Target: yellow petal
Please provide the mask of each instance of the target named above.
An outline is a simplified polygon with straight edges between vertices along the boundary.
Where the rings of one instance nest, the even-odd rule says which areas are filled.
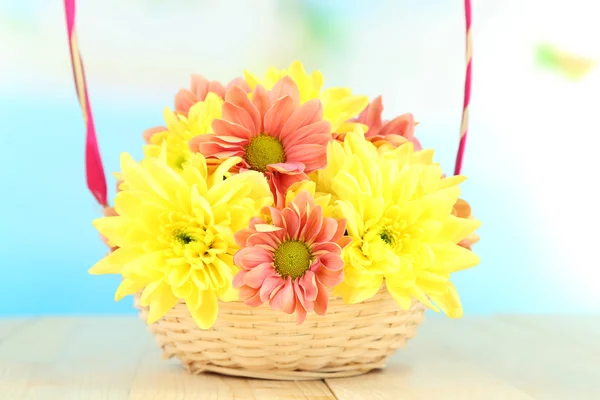
[[[148,325],[157,321],[161,318],[177,304],[178,300],[173,294],[169,286],[167,285],[162,285],[154,294],[149,305],[149,311],[147,319]]]
[[[200,306],[197,308],[190,307],[190,303],[188,303],[188,309],[194,320],[201,329],[209,329],[215,323],[218,313],[218,309],[217,298],[214,292],[209,290],[200,292]]]
[[[467,269],[479,264],[480,260],[476,254],[469,250],[452,243],[430,243],[429,245],[436,255],[435,269],[443,273],[456,272],[462,270]]]
[[[452,283],[449,283],[448,291],[444,295],[440,296],[431,296],[432,301],[434,301],[445,314],[452,318],[461,318],[463,315],[463,311],[460,299],[457,291],[455,287]]]
[[[140,251],[121,248],[118,248],[107,256],[105,257],[88,270],[89,273],[94,275],[105,274],[117,274],[121,273],[121,268],[128,263],[141,255]]]
[[[116,291],[115,296],[115,301],[120,301],[124,296],[132,295],[137,293],[143,289],[145,285],[142,281],[138,280],[124,279],[119,286]]]
[[[386,286],[388,291],[392,297],[402,309],[407,310],[411,307],[412,302],[412,298],[410,294],[410,289],[404,289],[389,285],[386,281]]]

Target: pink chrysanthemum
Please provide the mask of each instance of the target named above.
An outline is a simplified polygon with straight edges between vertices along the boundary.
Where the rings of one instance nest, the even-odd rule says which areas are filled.
[[[338,285],[343,279],[343,264],[341,252],[351,239],[344,236],[346,221],[331,218],[323,218],[322,210],[308,192],[303,191],[282,210],[270,207],[267,211],[271,224],[260,218],[254,218],[250,223],[250,228],[238,232],[235,237],[241,248],[234,257],[234,263],[242,269],[234,278],[233,285],[240,290],[240,299],[250,306],[258,306],[266,302],[273,308],[289,314],[296,312],[298,324],[303,322],[309,310],[323,316],[326,312],[329,294],[327,288]]]
[[[322,120],[323,110],[320,100],[309,100],[300,106],[300,95],[296,83],[287,75],[279,81],[271,91],[267,91],[260,85],[255,88],[251,101],[243,88],[234,86],[227,92],[222,110],[223,118],[215,120],[212,126],[215,133],[198,136],[189,141],[192,152],[199,152],[208,158],[224,159],[236,156],[243,158],[238,168],[255,170],[265,173],[270,180],[277,198],[277,193],[285,193],[286,188],[279,185],[278,181],[296,181],[307,179],[306,174],[326,166],[326,147],[331,138],[329,122]],[[296,175],[291,179],[272,179],[277,174]]]
[[[412,114],[408,113],[399,116],[389,121],[382,121],[383,104],[381,96],[377,96],[359,116],[356,121],[369,127],[365,135],[366,139],[372,142],[378,147],[384,144],[388,144],[395,148],[409,141],[413,143],[415,151],[422,149],[421,145],[418,139],[414,135],[415,120]]]
[[[191,107],[197,103],[205,100],[208,93],[214,93],[223,98],[227,90],[234,86],[238,86],[250,93],[250,88],[244,79],[240,77],[233,80],[226,86],[217,81],[211,81],[198,74],[191,75],[190,89],[180,89],[175,96],[175,112],[182,115],[187,116]],[[163,126],[157,126],[145,130],[143,134],[143,138],[146,143],[150,143],[150,138],[155,134],[167,131],[167,128]]]
[[[223,98],[227,90],[234,86],[239,86],[247,92],[251,90],[242,77],[232,80],[227,86],[223,86],[219,81],[211,81],[198,74],[194,74],[191,78],[190,89],[180,89],[175,98],[175,111],[186,116],[191,106],[198,102],[205,100],[207,94],[212,92]]]

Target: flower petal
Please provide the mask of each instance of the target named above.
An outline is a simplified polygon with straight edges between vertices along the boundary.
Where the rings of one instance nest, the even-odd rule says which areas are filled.
[[[252,120],[254,128],[253,132],[260,132],[262,125],[262,117],[260,111],[253,105],[248,97],[247,92],[239,86],[233,86],[227,93],[225,97],[225,101],[233,104],[243,109],[248,113]]]
[[[239,267],[244,269],[249,270],[256,267],[261,264],[272,261],[272,254],[266,250],[258,247],[245,247],[240,250],[235,254],[234,259],[234,263]]]
[[[309,270],[303,276],[296,281],[298,281],[298,285],[302,288],[303,292],[304,298],[310,302],[314,302],[316,300],[317,296],[316,276],[313,271]],[[308,307],[304,306],[308,309]]]
[[[285,280],[284,286],[270,299],[269,303],[272,308],[278,310],[282,310],[284,313],[289,314],[293,313],[296,307],[296,298],[295,298],[293,285],[290,277]]]
[[[266,134],[279,138],[282,129],[294,112],[294,107],[293,100],[289,95],[276,100],[271,107],[266,113],[264,117],[264,130]]]
[[[224,102],[222,110],[223,119],[234,123],[242,126],[248,130],[253,136],[259,133],[259,128],[257,129],[251,116],[249,112],[245,109],[230,102]],[[253,105],[251,108],[258,113]]]
[[[309,125],[322,119],[323,114],[323,110],[320,100],[314,99],[305,103],[286,118],[285,122],[281,129],[280,136],[281,138],[285,138],[306,125]]]
[[[259,289],[267,277],[272,275],[277,274],[273,266],[273,262],[267,262],[260,265],[247,272],[243,278],[243,282],[250,287],[257,289]]]
[[[260,289],[260,300],[263,302],[269,301],[273,292],[278,290],[285,284],[285,280],[281,276],[277,275],[275,276],[268,276],[263,283]]]
[[[216,294],[210,290],[200,292],[200,307],[192,310],[188,305],[188,309],[194,320],[200,329],[208,329],[213,326],[218,314],[218,306]]]

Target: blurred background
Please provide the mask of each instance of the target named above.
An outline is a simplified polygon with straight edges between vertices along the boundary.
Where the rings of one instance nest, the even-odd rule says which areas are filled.
[[[462,172],[470,177],[462,191],[484,224],[479,232],[482,240],[474,249],[482,258],[481,266],[454,275],[467,314],[506,313],[586,313],[600,310],[600,263],[597,258],[600,219],[598,181],[598,115],[600,100],[600,27],[597,23],[600,3],[582,0],[474,0],[474,67],[470,133]],[[464,25],[462,0],[413,1],[409,0],[256,0],[79,0],[77,26],[103,158],[107,172],[117,171],[119,153],[126,151],[140,157],[143,129],[162,123],[162,108],[170,105],[177,89],[188,86],[190,73],[200,73],[209,78],[224,81],[240,75],[244,68],[260,74],[270,65],[286,68],[295,58],[304,62],[308,70],[322,69],[328,86],[351,86],[356,94],[383,95],[386,116],[412,111],[420,123],[416,131],[424,146],[436,148],[438,162],[451,174],[458,141],[464,73]],[[39,0],[0,0],[0,210],[0,316],[51,314],[134,313],[130,300],[112,301],[119,277],[87,275],[87,270],[107,252],[90,222],[102,214],[86,187],[84,175],[84,127],[73,87],[62,1]],[[114,195],[114,180],[109,174],[109,185]]]

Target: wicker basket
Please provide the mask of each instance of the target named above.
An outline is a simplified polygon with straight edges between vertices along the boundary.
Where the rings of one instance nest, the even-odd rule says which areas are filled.
[[[415,301],[408,311],[402,310],[383,287],[374,297],[362,303],[351,305],[344,304],[341,298],[330,297],[327,316],[308,315],[303,325],[297,325],[295,316],[272,310],[265,304],[254,309],[240,302],[220,303],[218,319],[212,329],[202,330],[197,327],[183,302],[179,303],[161,319],[148,327],[163,351],[163,358],[177,357],[190,373],[198,374],[207,371],[236,376],[282,380],[303,380],[353,376],[384,367],[388,357],[406,344],[407,340],[415,336],[417,328],[424,318],[425,306]],[[142,319],[146,320],[148,309],[139,305],[139,295],[134,302]]]

